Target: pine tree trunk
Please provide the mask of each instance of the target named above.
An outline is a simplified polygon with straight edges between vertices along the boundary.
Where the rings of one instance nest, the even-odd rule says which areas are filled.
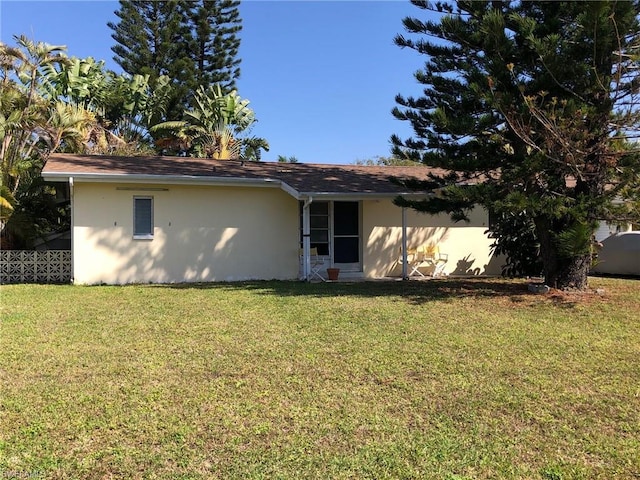
[[[573,289],[584,290],[588,288],[588,275],[591,265],[591,255],[584,255],[579,257],[563,258],[549,265],[543,262],[545,270],[545,282],[549,287],[565,290]]]
[[[590,270],[592,261],[591,254],[585,254],[577,256],[567,257],[559,255],[557,247],[554,241],[550,223],[545,219],[538,218],[535,222],[538,238],[540,242],[540,254],[542,259],[545,279],[545,284],[550,287],[562,290],[576,289],[579,290],[586,290],[588,286],[588,274]]]

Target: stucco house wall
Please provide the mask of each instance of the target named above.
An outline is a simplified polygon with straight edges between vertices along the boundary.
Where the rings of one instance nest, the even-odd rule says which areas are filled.
[[[459,275],[490,275],[499,273],[501,261],[491,256],[491,240],[485,235],[489,216],[480,207],[472,212],[470,222],[452,223],[447,215],[428,216],[408,209],[403,223],[403,210],[392,203],[397,196],[417,196],[391,181],[390,177],[424,179],[431,173],[444,173],[422,166],[397,166],[391,167],[321,164],[297,164],[281,165],[275,162],[246,162],[240,159],[221,161],[200,158],[155,156],[135,157],[53,154],[41,172],[46,181],[68,183],[72,199],[72,253],[74,282],[88,284],[159,283],[311,278],[306,262],[300,262],[300,241],[307,238],[322,246],[327,267],[334,265],[341,267],[343,278],[376,278],[402,275],[401,254],[403,230],[407,231],[407,242],[409,249],[435,242],[448,259],[444,273]],[[153,236],[144,221],[137,221],[140,235],[134,236],[134,200],[137,196],[153,199]],[[141,219],[149,213],[149,201],[138,201]],[[317,209],[317,203],[327,203],[326,213]],[[358,230],[354,229],[357,214]]]
[[[452,222],[447,214],[431,215],[420,213],[410,209],[406,209],[407,235],[407,248],[414,248],[430,243],[437,244],[441,252],[449,256],[444,272],[451,275],[499,275],[501,271],[502,259],[493,257],[490,248],[492,241],[485,233],[488,223],[488,213],[479,206],[472,211],[469,222]],[[363,269],[365,277],[400,276],[403,269],[398,261],[401,256],[402,234],[402,210],[393,204],[391,200],[373,200],[363,202]]]
[[[295,279],[298,275],[298,201],[278,188],[259,188],[164,185],[142,185],[77,182],[74,187],[73,200],[73,273],[75,283],[85,284],[162,283],[212,281],[232,281],[254,279]],[[135,196],[153,196],[154,222],[154,234],[151,240],[133,239],[133,200]]]

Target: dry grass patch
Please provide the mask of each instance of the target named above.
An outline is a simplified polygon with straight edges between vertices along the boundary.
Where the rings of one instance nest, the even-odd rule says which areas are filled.
[[[32,473],[47,478],[513,478],[584,479],[636,478],[640,473],[640,387],[637,380],[640,354],[640,282],[631,280],[592,279],[592,285],[605,288],[605,295],[528,294],[525,283],[496,280],[448,280],[429,282],[326,284],[283,282],[201,285],[102,287],[40,286],[3,286],[0,346],[0,472]]]

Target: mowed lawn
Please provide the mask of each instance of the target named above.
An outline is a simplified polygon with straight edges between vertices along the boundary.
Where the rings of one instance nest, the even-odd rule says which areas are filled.
[[[501,280],[442,280],[418,282],[311,284],[288,282],[163,286],[90,287],[19,285],[1,287],[0,366],[0,477],[79,479],[107,478],[218,479],[401,479],[630,479],[640,477],[640,281],[593,278],[590,286],[605,288],[604,295],[528,294],[525,282]]]

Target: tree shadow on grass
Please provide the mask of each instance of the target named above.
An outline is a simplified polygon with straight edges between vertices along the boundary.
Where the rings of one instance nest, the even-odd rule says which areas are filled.
[[[523,280],[516,280],[489,278],[447,278],[421,281],[342,281],[334,283],[311,283],[299,281],[253,281],[222,283],[199,283],[164,285],[165,287],[177,289],[248,290],[258,294],[285,297],[305,296],[338,298],[342,296],[353,296],[369,298],[396,296],[415,304],[420,304],[437,301],[450,301],[463,298],[494,298],[515,303],[533,303],[550,301],[563,307],[572,307],[577,303],[561,296],[535,294],[528,291],[527,282]]]

